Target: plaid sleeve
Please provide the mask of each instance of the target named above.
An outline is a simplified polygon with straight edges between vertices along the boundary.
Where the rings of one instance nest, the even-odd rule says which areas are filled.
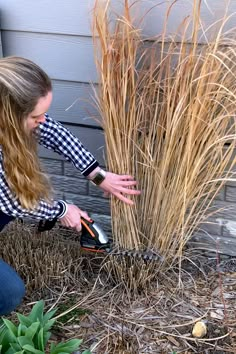
[[[99,165],[92,154],[85,148],[78,138],[73,135],[70,131],[57,121],[45,114],[46,119],[45,123],[39,125],[39,127],[36,133],[38,136],[39,145],[40,144],[47,148],[52,150],[65,157],[65,159],[73,163],[76,168],[85,176],[89,175],[95,168]]]
[[[8,215],[10,215],[19,218],[29,217],[40,220],[41,219],[47,219],[49,220],[62,217],[65,213],[66,209],[66,205],[64,201],[52,201],[52,205],[42,200],[39,203],[37,207],[33,210],[24,209],[21,205],[16,196],[14,196],[9,187],[5,177],[5,173],[3,169],[2,160],[2,151],[0,154],[1,157],[0,162],[0,210]]]

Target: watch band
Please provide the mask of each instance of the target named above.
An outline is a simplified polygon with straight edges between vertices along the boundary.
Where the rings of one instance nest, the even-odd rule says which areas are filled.
[[[90,178],[91,183],[97,186],[98,186],[104,181],[106,176],[106,172],[104,170],[100,169],[92,178]]]

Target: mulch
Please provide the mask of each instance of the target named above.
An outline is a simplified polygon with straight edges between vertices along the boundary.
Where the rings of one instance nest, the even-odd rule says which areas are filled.
[[[125,281],[120,281],[115,284],[111,279],[108,271],[102,266],[104,259],[92,255],[80,253],[79,246],[75,246],[74,240],[66,235],[54,231],[57,235],[47,233],[41,241],[33,231],[18,225],[16,229],[12,228],[0,236],[0,256],[4,257],[11,248],[15,255],[20,246],[26,248],[20,252],[33,256],[39,247],[36,241],[47,250],[47,265],[50,259],[54,262],[60,259],[62,269],[57,269],[57,282],[47,280],[53,278],[45,275],[46,281],[39,286],[37,280],[33,281],[41,267],[45,273],[43,256],[38,258],[36,263],[30,260],[31,268],[24,265],[11,264],[21,271],[27,283],[27,294],[18,312],[28,313],[35,301],[44,298],[47,308],[58,307],[56,325],[53,330],[53,341],[60,341],[72,338],[83,338],[83,348],[90,348],[93,354],[115,354],[190,353],[209,354],[236,353],[236,258],[221,259],[220,255],[216,255],[210,259],[200,254],[191,255],[183,261],[181,269],[173,268],[153,279],[147,288],[133,291],[125,285]],[[192,334],[193,325],[198,321],[205,321],[207,328],[207,334],[202,338],[194,338]],[[13,242],[20,234],[22,246]],[[32,272],[32,277],[25,277],[26,272]],[[11,262],[16,262],[17,257],[12,257]],[[15,319],[15,314],[11,314],[11,318]],[[33,264],[38,269],[31,269]],[[44,276],[41,271],[40,280]],[[34,287],[29,287],[34,282]],[[27,256],[24,260],[27,264]]]

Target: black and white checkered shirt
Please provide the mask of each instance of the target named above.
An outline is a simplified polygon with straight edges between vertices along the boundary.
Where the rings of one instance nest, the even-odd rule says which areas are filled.
[[[39,125],[39,126],[35,132],[39,143],[45,147],[52,150],[65,157],[65,159],[73,163],[76,168],[85,176],[89,175],[98,165],[98,163],[90,152],[88,152],[79,140],[69,131],[57,121],[54,120],[45,113],[46,120],[45,123]],[[66,208],[65,202],[60,200],[55,200],[51,205],[42,200],[39,203],[37,208],[33,210],[24,209],[19,202],[17,198],[11,191],[6,180],[5,173],[3,167],[3,154],[0,146],[0,210],[9,215],[22,218],[27,217],[38,219],[52,219],[56,217],[61,217],[64,215]]]

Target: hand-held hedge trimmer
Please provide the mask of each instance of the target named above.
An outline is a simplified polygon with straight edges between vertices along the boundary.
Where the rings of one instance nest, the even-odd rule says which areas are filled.
[[[151,251],[128,250],[120,248],[116,250],[113,246],[112,241],[107,235],[101,227],[93,220],[89,221],[81,217],[81,222],[82,228],[81,232],[80,241],[81,249],[90,252],[109,254],[116,256],[126,256],[135,258],[139,258],[145,260],[162,260],[162,257],[158,253]],[[48,231],[52,229],[55,225],[57,221],[56,217],[55,219],[51,220],[42,220],[39,222],[38,229],[39,232]]]

